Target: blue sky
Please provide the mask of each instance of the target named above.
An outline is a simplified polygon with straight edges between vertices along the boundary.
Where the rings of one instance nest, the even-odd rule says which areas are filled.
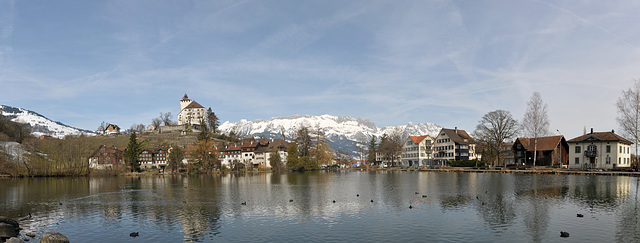
[[[640,1],[370,1],[136,1],[20,1],[0,0],[0,104],[25,108],[70,125],[94,131],[103,120],[127,128],[134,123],[148,124],[162,112],[178,113],[180,99],[185,93],[205,107],[211,107],[223,121],[249,120],[294,115],[338,115],[369,118],[379,126],[426,122],[473,131],[484,113],[499,109],[510,111],[516,119],[521,120],[528,100],[537,90],[548,105],[552,132],[558,129],[569,138],[581,135],[585,126],[600,131],[617,129],[615,101],[640,74]]]

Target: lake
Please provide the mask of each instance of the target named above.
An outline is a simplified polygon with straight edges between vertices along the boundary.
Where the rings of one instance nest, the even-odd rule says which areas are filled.
[[[269,173],[230,175],[176,175],[128,177],[29,178],[0,179],[0,214],[19,220],[23,233],[34,232],[38,240],[45,231],[61,232],[73,242],[341,242],[624,242],[640,242],[640,206],[638,198],[639,179],[635,177],[613,176],[505,174],[493,173],[419,172],[368,172],[343,171],[327,172],[273,174]],[[560,238],[560,231],[570,232],[570,238]],[[139,237],[129,237],[130,232],[139,232]]]

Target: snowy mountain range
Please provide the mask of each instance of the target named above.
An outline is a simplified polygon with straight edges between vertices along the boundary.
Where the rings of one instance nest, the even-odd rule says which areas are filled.
[[[46,135],[58,138],[63,138],[68,135],[78,135],[82,134],[91,135],[95,134],[91,131],[83,130],[66,125],[62,123],[53,121],[35,112],[20,108],[3,105],[0,105],[0,115],[7,117],[12,121],[29,125],[34,136]]]
[[[332,148],[337,151],[340,150],[348,152],[355,158],[359,157],[359,147],[366,147],[373,136],[379,139],[385,133],[390,134],[397,129],[401,131],[404,139],[409,136],[428,135],[435,137],[442,127],[432,123],[421,123],[417,124],[409,123],[406,125],[397,126],[377,127],[374,122],[367,119],[344,116],[333,116],[329,115],[315,116],[301,116],[279,117],[268,120],[257,120],[251,121],[243,120],[236,122],[225,122],[219,126],[220,132],[228,134],[232,131],[238,135],[258,137],[263,136],[269,138],[271,137],[280,138],[283,132],[288,140],[294,137],[296,131],[303,126],[309,127],[310,130],[315,130],[317,126],[322,130],[327,137]]]

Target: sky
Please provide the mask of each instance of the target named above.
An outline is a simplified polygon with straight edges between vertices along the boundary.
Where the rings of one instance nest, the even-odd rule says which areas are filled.
[[[640,1],[561,0],[535,1],[478,0],[474,1],[381,1],[371,0],[273,1],[164,1],[160,0],[84,1],[24,1],[0,0],[0,104],[24,108],[78,128],[94,130],[104,121],[128,128],[135,123],[148,124],[162,112],[171,112],[175,120],[179,109],[179,101],[185,93],[206,108],[211,107],[222,121],[252,120],[295,115],[328,115],[362,117],[384,126],[431,122],[446,127],[473,131],[484,114],[499,109],[509,111],[515,119],[522,120],[527,102],[536,90],[547,105],[552,134],[564,134],[568,139],[581,135],[584,128],[605,131],[619,129],[615,104],[621,93],[640,77]]]

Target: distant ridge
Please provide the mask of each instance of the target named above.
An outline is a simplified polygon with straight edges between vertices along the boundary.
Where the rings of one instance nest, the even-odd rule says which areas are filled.
[[[78,135],[82,134],[91,135],[96,135],[91,131],[85,130],[69,126],[59,122],[53,121],[35,112],[21,108],[4,105],[0,105],[0,115],[7,117],[12,121],[29,125],[33,136],[37,136],[46,135],[58,138],[63,138],[68,135]]]
[[[313,130],[318,125],[326,135],[332,148],[337,151],[342,150],[350,153],[353,158],[359,158],[359,152],[358,143],[365,147],[369,142],[372,136],[378,138],[386,133],[391,134],[396,128],[401,130],[404,138],[416,135],[428,135],[435,137],[442,127],[433,123],[422,123],[414,124],[410,122],[406,125],[396,126],[378,127],[369,119],[327,115],[315,116],[308,115],[304,116],[298,115],[283,117],[276,117],[269,120],[260,120],[248,121],[243,119],[237,122],[225,122],[219,127],[220,133],[228,133],[232,131],[241,136],[251,136],[255,137],[264,136],[268,138],[272,137],[279,138],[283,132],[288,140],[292,138],[297,130],[302,126],[306,126]]]

